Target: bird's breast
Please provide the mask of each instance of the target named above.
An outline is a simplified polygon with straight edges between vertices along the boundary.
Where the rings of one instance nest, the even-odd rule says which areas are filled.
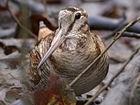
[[[93,45],[91,49],[90,46],[85,42],[81,39],[80,40],[74,39],[72,40],[66,40],[65,43],[64,43],[58,48],[57,49],[52,55],[51,59],[52,65],[56,72],[62,76],[60,77],[67,76],[71,76],[75,77],[76,76],[84,69],[95,59],[95,54],[94,47]]]
[[[87,43],[87,39],[82,37],[80,38],[71,38],[64,41],[64,43],[56,50],[60,50],[59,53],[61,51],[62,54],[63,52],[66,53],[73,53],[74,52],[75,53],[80,51],[80,49],[82,53],[82,51],[87,49],[87,45],[86,47]]]

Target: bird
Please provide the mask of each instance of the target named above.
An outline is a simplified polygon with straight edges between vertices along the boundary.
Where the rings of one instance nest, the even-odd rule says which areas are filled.
[[[60,11],[58,15],[58,29],[46,35],[45,31],[43,31],[44,37],[37,42],[37,43],[30,52],[30,69],[31,81],[33,82],[34,86],[35,89],[42,88],[49,86],[48,79],[49,76],[51,71],[55,73],[69,84],[89,65],[105,50],[105,47],[100,37],[90,31],[90,27],[88,23],[88,17],[87,13],[84,9],[76,7],[68,7],[61,10]],[[85,74],[83,74],[81,78],[71,87],[74,91],[76,95],[80,95],[85,93],[91,90],[101,83],[106,76],[108,72],[109,65],[109,61],[107,51],[96,63],[91,66]],[[41,29],[45,29],[45,27],[39,29],[41,33]]]

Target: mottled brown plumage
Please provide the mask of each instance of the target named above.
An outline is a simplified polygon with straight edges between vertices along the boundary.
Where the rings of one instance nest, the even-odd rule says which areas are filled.
[[[82,9],[74,7],[70,7],[60,11],[59,16],[59,24],[58,22],[59,27],[55,32],[48,35],[44,38],[40,40],[32,50],[30,53],[30,61],[31,59],[30,68],[31,76],[36,89],[37,88],[44,87],[48,85],[48,81],[49,71],[53,71],[69,83],[88,66],[100,53],[104,51],[104,46],[101,40],[98,35],[96,35],[90,32],[90,29],[88,23],[88,17],[86,11]],[[102,81],[105,77],[108,71],[108,56],[106,52],[102,58],[101,58],[78,80],[72,87],[77,95],[79,95],[89,91],[95,87],[102,82]]]

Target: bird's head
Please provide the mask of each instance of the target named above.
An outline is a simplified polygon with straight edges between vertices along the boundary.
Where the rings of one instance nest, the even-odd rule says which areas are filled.
[[[55,34],[55,36],[53,40],[49,49],[43,58],[40,62],[38,66],[38,68],[43,64],[56,49],[68,38],[73,37],[78,37],[78,34],[74,34],[76,33],[80,33],[81,30],[83,32],[81,33],[85,33],[89,32],[88,17],[86,11],[80,8],[73,7],[69,7],[69,8],[62,9],[59,13],[58,22],[58,29]],[[81,35],[85,35],[84,37],[88,37],[86,36],[87,34],[79,34]],[[69,33],[75,33],[73,34],[67,34]]]

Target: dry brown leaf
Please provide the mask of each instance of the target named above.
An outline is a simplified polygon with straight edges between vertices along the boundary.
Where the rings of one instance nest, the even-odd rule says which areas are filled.
[[[75,96],[73,92],[73,91],[70,90],[66,90],[67,86],[66,82],[57,76],[56,74],[52,73],[51,72],[49,79],[50,86],[48,88],[37,90],[35,90],[33,94],[33,98],[35,105],[54,105],[52,104],[59,105],[76,105],[76,101]]]
[[[6,96],[5,99],[6,101],[11,103],[18,99],[19,97],[19,95],[17,91],[13,89],[10,89],[10,90],[6,92]]]
[[[52,23],[45,17],[40,14],[33,14],[30,16],[31,26],[31,30],[34,34],[38,35],[39,29],[39,22],[41,21],[45,22],[43,23],[49,28],[46,30],[50,31],[52,30],[53,31],[57,30],[56,29],[56,27],[52,25]]]

